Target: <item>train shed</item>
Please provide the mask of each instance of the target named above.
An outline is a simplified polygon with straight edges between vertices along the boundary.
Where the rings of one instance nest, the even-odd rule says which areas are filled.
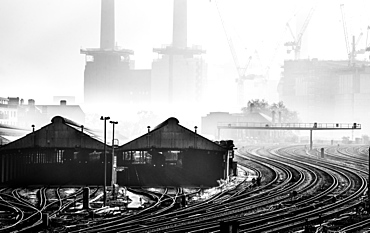
[[[23,185],[102,185],[104,181],[104,143],[97,139],[95,135],[89,130],[78,124],[60,116],[52,118],[51,123],[37,130],[30,133],[23,137],[4,146],[0,147],[0,184],[5,185],[14,185],[18,186]],[[107,152],[107,183],[111,182],[111,154]]]
[[[125,186],[194,186],[212,187],[218,184],[218,180],[226,178],[227,167],[228,149],[200,135],[195,131],[190,130],[180,125],[178,120],[172,117],[160,124],[152,130],[148,127],[147,133],[121,146],[117,150],[117,184]]]

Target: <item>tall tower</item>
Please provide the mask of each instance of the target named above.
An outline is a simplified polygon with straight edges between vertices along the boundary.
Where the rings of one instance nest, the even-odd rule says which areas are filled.
[[[115,15],[114,4],[114,0],[105,0],[101,1],[101,21],[100,42],[100,49],[105,50],[110,50],[114,49],[115,45]]]
[[[173,47],[180,48],[186,48],[187,46],[187,0],[176,0],[174,1],[173,20],[173,44],[172,42]]]
[[[140,72],[133,70],[134,63],[129,57],[135,53],[132,50],[124,49],[115,45],[115,18],[114,0],[101,0],[101,19],[100,42],[100,48],[95,48],[81,49],[80,53],[86,55],[86,62],[84,74],[84,103],[88,105],[116,104],[135,104],[149,94],[150,90],[150,71]]]
[[[153,51],[163,56],[161,58],[153,61],[152,68],[151,101],[153,104],[165,105],[200,104],[204,80],[206,73],[206,65],[203,59],[198,56],[206,52],[198,46],[187,47],[187,0],[174,0],[173,15],[173,32],[172,45],[159,48],[154,48]]]

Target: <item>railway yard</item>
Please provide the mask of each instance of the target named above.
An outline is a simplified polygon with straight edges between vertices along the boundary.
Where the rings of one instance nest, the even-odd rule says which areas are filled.
[[[230,182],[220,182],[220,186],[215,188],[135,187],[118,187],[108,189],[109,206],[103,206],[103,187],[89,187],[88,198],[83,199],[85,187],[4,187],[0,189],[0,232],[220,232],[225,223],[242,232],[370,232],[369,202],[368,198],[369,154],[368,146],[360,145],[323,146],[309,150],[303,145],[265,146],[239,146],[235,158],[238,163],[238,176],[231,178]],[[84,207],[86,199],[89,207]],[[320,152],[324,147],[324,155]]]

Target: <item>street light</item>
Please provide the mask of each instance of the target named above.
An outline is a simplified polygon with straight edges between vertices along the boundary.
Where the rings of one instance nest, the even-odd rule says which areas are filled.
[[[112,179],[111,184],[112,182],[112,188],[114,185],[115,181],[114,177],[115,179],[114,163],[114,146],[115,148],[114,143],[114,134],[115,124],[118,124],[118,121],[110,121],[110,122],[113,126],[112,144]]]
[[[104,120],[104,183],[103,192],[104,206],[106,206],[107,197],[106,194],[106,171],[107,167],[106,165],[107,161],[106,154],[106,121],[110,119],[110,117],[105,117],[101,116],[100,120]]]

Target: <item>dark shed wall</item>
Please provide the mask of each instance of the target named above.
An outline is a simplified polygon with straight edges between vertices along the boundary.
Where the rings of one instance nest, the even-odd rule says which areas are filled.
[[[163,166],[154,163],[150,164],[140,164],[128,163],[128,161],[123,161],[121,156],[119,154],[117,158],[118,162],[118,166],[125,167],[123,171],[117,173],[118,180],[118,184],[125,186],[216,186],[219,179],[224,179],[225,163],[224,159],[225,155],[221,152],[208,151],[191,149],[181,152],[183,153],[182,166],[173,166],[166,164]]]
[[[35,148],[28,148],[30,149],[14,150],[10,150],[0,155],[0,167],[4,167],[1,172],[1,183],[9,185],[65,185],[69,184],[82,185],[103,185],[104,169],[104,160],[103,153],[97,160],[95,156],[94,159],[89,158],[89,154],[95,151],[87,149],[81,150],[69,149]],[[111,176],[111,155],[107,153],[107,184],[110,184]]]
[[[50,124],[20,139],[0,148],[0,183],[10,185],[30,185],[34,184],[47,185],[64,185],[68,184],[85,185],[102,185],[104,182],[104,144],[96,140],[67,124],[62,117],[55,117]],[[111,164],[112,158],[107,148],[107,184],[110,184],[111,180],[112,165]]]
[[[219,179],[224,179],[225,169],[225,164],[224,157],[228,151],[225,148],[180,125],[176,118],[170,118],[155,128],[150,132],[120,147],[117,152],[117,166],[126,168],[117,174],[119,185],[141,186],[146,185],[173,186],[216,186]],[[134,152],[136,151],[147,151],[152,157],[151,163],[141,164],[136,163],[130,160],[124,160],[124,152]],[[179,151],[181,155],[181,160],[178,160],[179,164],[173,165],[160,161],[160,157],[169,151]]]
[[[191,179],[193,182],[199,185],[213,186],[217,186],[217,180],[224,179],[224,172],[225,166],[224,157],[225,155],[219,152],[204,151],[196,150],[191,150],[184,154],[183,161],[183,168],[186,173]]]

